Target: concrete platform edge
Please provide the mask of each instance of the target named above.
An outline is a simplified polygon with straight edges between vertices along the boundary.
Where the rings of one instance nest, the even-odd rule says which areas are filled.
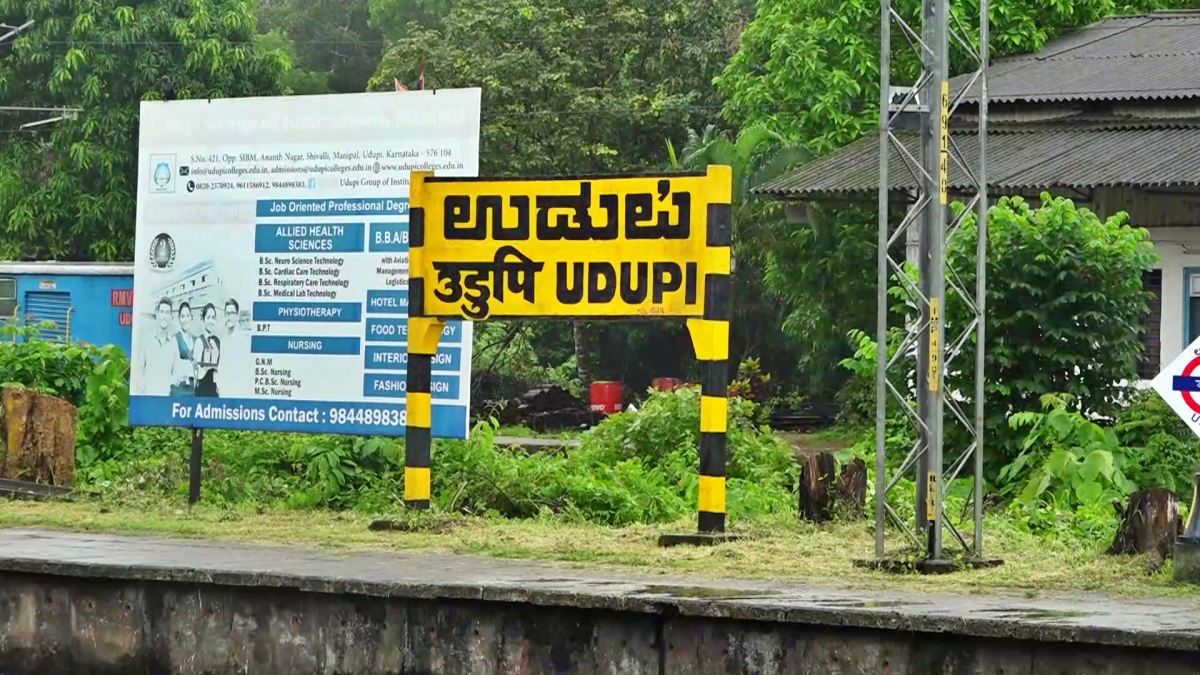
[[[466,600],[692,617],[958,635],[989,638],[1200,652],[1200,636],[1193,632],[1135,631],[1044,622],[1030,623],[1015,620],[908,615],[843,607],[833,609],[771,605],[768,597],[753,605],[722,598],[691,599],[653,593],[584,591],[565,592],[502,584],[456,584],[441,582],[403,583],[380,583],[344,578],[232,571],[213,572],[183,567],[56,562],[49,560],[9,559],[0,554],[0,572],[69,577],[154,582],[211,584],[221,586],[287,589],[310,593],[359,595],[368,597]],[[754,597],[754,591],[746,591],[743,599]]]

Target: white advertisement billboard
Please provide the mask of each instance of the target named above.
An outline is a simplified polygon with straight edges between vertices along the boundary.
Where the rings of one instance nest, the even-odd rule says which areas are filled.
[[[141,104],[130,415],[132,425],[359,434],[403,435],[406,368],[409,173],[426,169],[445,176],[476,176],[478,169],[480,89],[318,96],[155,102]],[[471,323],[450,322],[432,367],[433,436],[466,438],[470,393]]]

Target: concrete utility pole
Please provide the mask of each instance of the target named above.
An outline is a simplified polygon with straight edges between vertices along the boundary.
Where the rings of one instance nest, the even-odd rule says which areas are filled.
[[[985,166],[987,121],[986,85],[988,2],[983,0],[980,10],[980,39],[977,44],[950,11],[950,0],[923,0],[921,32],[916,32],[892,7],[890,0],[881,1],[881,95],[877,341],[876,556],[886,566],[887,558],[886,536],[889,520],[919,552],[921,569],[934,570],[953,566],[945,556],[943,534],[952,534],[968,562],[982,561],[983,348],[976,349],[974,415],[967,416],[954,381],[969,366],[954,361],[973,336],[977,345],[984,345],[987,187]],[[978,152],[971,167],[949,133],[949,117],[977,82],[983,94],[979,105]],[[972,458],[974,471],[974,536],[969,543],[943,510],[944,494]],[[964,236],[960,227],[974,209],[979,215],[975,288],[969,294],[956,271],[947,267],[946,246],[955,236]],[[900,407],[915,427],[917,440],[898,469],[889,476],[886,465],[886,421],[889,400]],[[905,336],[895,356],[887,357],[889,284],[903,285],[920,318],[905,326]],[[921,60],[921,72],[912,87],[892,87],[890,77],[893,24]],[[892,193],[889,170],[893,151],[917,184],[911,204],[897,228],[891,226]],[[916,479],[915,523],[910,527],[888,502],[888,492],[906,475]],[[952,165],[967,176],[974,193],[961,215],[953,218],[948,202],[948,175]],[[949,82],[950,38],[976,68],[969,81],[951,101]],[[974,314],[967,326],[952,326],[951,342],[946,341],[945,311],[948,290]],[[917,283],[911,283],[890,249],[912,237],[916,242]],[[952,422],[962,424],[970,441],[966,448],[951,448],[946,462],[944,424],[947,410]],[[920,132],[920,149],[915,155],[901,142],[900,132]]]

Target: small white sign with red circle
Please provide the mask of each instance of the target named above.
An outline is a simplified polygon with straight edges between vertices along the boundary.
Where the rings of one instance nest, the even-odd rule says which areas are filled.
[[[1153,380],[1151,385],[1164,400],[1187,424],[1194,433],[1200,436],[1200,339],[1197,339]]]

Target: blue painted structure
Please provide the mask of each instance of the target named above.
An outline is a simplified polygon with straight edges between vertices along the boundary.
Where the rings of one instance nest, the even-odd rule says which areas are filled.
[[[56,324],[54,328],[43,332],[45,338],[60,341],[80,341],[98,345],[116,344],[129,355],[132,336],[132,306],[118,306],[127,302],[132,303],[133,263],[71,263],[51,262],[0,262],[0,316],[7,318],[15,317],[20,325],[32,325],[48,319]]]

